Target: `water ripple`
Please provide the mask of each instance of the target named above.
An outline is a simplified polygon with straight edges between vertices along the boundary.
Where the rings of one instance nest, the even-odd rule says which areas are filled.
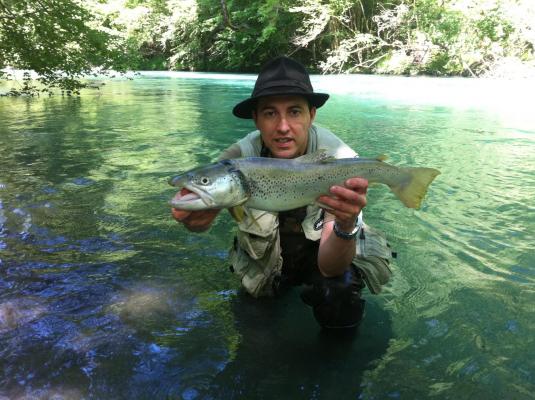
[[[167,199],[173,194],[165,179],[179,171],[209,162],[222,150],[255,127],[251,121],[232,119],[230,108],[251,93],[252,77],[220,76],[211,81],[203,74],[156,77],[151,72],[146,79],[108,81],[101,91],[74,98],[0,99],[0,295],[0,398],[272,398],[462,398],[475,393],[473,397],[493,399],[532,397],[535,366],[528,350],[532,348],[535,259],[535,125],[529,102],[508,95],[527,85],[466,80],[362,77],[313,77],[316,89],[324,87],[335,93],[317,115],[317,122],[330,128],[363,156],[389,155],[393,165],[430,166],[443,172],[432,184],[420,210],[403,209],[386,188],[370,188],[365,217],[368,223],[385,231],[399,258],[391,265],[395,275],[380,297],[365,293],[368,312],[355,341],[325,341],[308,309],[299,302],[297,292],[278,303],[247,300],[237,288],[240,282],[227,269],[226,251],[232,243],[234,225],[225,214],[208,233],[192,236],[170,219]],[[472,101],[483,90],[499,86],[508,96],[489,96],[486,102]],[[467,94],[459,104],[459,93]]]

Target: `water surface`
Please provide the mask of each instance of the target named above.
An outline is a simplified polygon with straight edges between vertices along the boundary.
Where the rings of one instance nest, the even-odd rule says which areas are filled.
[[[333,130],[363,156],[387,154],[396,165],[424,165],[440,169],[421,210],[405,209],[384,187],[371,188],[365,221],[385,231],[399,256],[393,268],[396,275],[380,297],[365,293],[367,308],[364,321],[356,335],[328,335],[318,329],[309,309],[300,302],[298,288],[281,299],[255,301],[242,293],[225,260],[236,227],[228,215],[221,215],[207,234],[189,234],[171,219],[167,203],[174,190],[165,183],[172,174],[212,161],[219,152],[252,129],[251,122],[231,117],[231,106],[249,95],[254,81],[252,75],[148,74],[132,80],[110,80],[98,91],[87,91],[79,97],[0,98],[0,398],[107,398],[246,399],[256,398],[319,399],[474,399],[530,399],[535,389],[535,202],[535,115],[532,110],[533,82],[356,76],[348,77],[314,77],[315,90],[331,93],[331,99],[318,113],[317,122]]]

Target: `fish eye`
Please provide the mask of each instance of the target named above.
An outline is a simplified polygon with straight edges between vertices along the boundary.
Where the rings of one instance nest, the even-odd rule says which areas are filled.
[[[210,183],[210,181],[208,177],[201,177],[200,179],[200,183],[204,185],[206,185]]]

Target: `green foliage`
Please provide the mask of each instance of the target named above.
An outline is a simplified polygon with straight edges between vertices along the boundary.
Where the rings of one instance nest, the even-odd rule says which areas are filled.
[[[78,79],[84,74],[91,73],[94,67],[107,68],[122,68],[120,47],[115,38],[102,30],[91,25],[92,15],[80,3],[70,0],[0,0],[0,67],[10,66],[14,68],[32,70],[38,73],[40,82],[47,88],[59,87],[70,92],[76,92],[83,86]]]
[[[312,71],[450,75],[467,75],[476,76],[494,73],[505,65],[528,64],[535,62],[535,4],[529,0],[344,0],[89,0],[0,0],[0,67],[8,66],[36,71],[42,83],[49,87],[58,86],[74,93],[83,87],[78,78],[92,71],[94,67],[119,69],[154,70],[162,69],[243,72],[254,72],[267,60],[281,54],[291,55],[306,64]],[[31,91],[31,84],[22,84]]]
[[[217,0],[198,0],[196,4],[196,12],[193,25],[182,25],[176,32],[177,40],[173,44],[173,51],[177,55],[173,59],[175,68],[196,70],[239,71],[254,71],[267,59],[291,51],[291,45],[287,40],[296,26],[291,14],[287,11],[288,5],[283,2],[271,0],[250,2],[237,0],[224,2]],[[183,40],[186,37],[192,40]]]
[[[518,14],[510,12],[519,6],[517,1],[485,0],[461,3],[453,0],[414,0],[408,1],[402,0],[392,5],[381,4],[376,14],[372,18],[375,25],[367,33],[355,32],[352,38],[344,38],[337,47],[333,45],[328,52],[329,57],[322,65],[324,71],[362,71],[386,73],[407,73],[412,74],[423,73],[437,75],[466,75],[477,76],[492,73],[504,59],[534,60],[532,35],[535,18],[535,5],[524,3],[524,13]],[[532,19],[522,17],[527,13]]]

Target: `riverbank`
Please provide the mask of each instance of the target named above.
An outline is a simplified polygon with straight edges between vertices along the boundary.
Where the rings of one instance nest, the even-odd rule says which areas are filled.
[[[103,72],[99,70],[80,79],[86,85],[83,89],[90,90],[99,89],[104,85],[106,80],[113,79],[134,79],[138,76],[148,77],[152,76],[167,77],[202,78],[208,76],[217,79],[235,79],[239,76],[243,79],[256,80],[256,74],[230,72],[174,71],[170,70],[162,71],[129,71],[125,73],[114,71]],[[39,75],[33,71],[5,68],[0,70],[4,77],[0,79],[0,96],[38,96],[43,93],[47,95],[56,94],[66,94],[60,89],[49,88],[39,83]],[[535,80],[535,62],[523,62],[514,58],[504,59],[487,73],[479,77],[462,77],[458,75],[444,75],[439,77],[446,79],[458,78],[479,80],[489,82],[499,80]],[[341,80],[349,77],[356,76],[417,77],[437,77],[432,75],[420,74],[355,74],[342,73],[338,74],[317,74],[312,76],[324,76],[331,80],[339,76]]]

